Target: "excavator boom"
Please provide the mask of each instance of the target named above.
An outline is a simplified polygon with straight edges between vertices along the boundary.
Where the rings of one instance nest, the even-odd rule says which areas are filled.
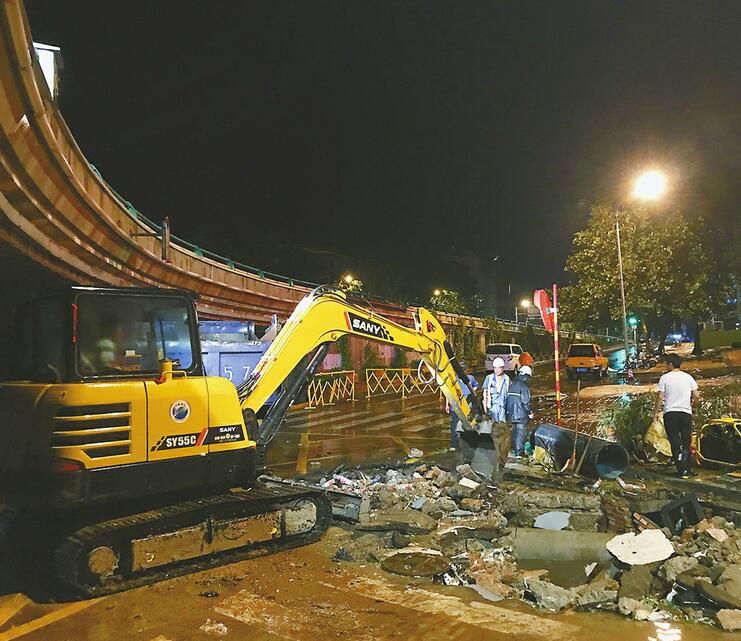
[[[302,387],[315,372],[331,344],[343,336],[350,335],[394,346],[404,350],[417,352],[426,366],[430,380],[435,379],[451,408],[463,422],[464,429],[473,429],[483,413],[479,402],[473,394],[466,397],[458,381],[465,376],[447,340],[443,329],[435,317],[426,309],[420,307],[414,315],[415,327],[409,328],[384,318],[368,308],[353,303],[345,292],[330,287],[319,287],[300,302],[276,339],[258,363],[248,380],[238,387],[238,394],[245,417],[253,416],[285,381],[284,389],[260,426],[258,435],[260,444],[266,445],[278,431],[286,412]],[[313,358],[305,365],[305,358],[313,352]]]

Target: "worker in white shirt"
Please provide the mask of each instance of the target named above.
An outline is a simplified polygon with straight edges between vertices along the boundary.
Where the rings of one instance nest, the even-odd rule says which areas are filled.
[[[663,403],[663,420],[678,475],[682,478],[689,478],[697,475],[691,469],[691,446],[693,404],[698,402],[700,397],[697,383],[693,377],[680,369],[682,361],[681,356],[674,354],[670,354],[665,357],[668,371],[658,381],[658,390],[654,413],[657,419],[661,416]]]

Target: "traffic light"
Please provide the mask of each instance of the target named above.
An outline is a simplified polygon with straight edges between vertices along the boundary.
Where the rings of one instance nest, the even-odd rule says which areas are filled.
[[[638,327],[639,321],[639,319],[635,316],[632,315],[627,318],[627,322],[630,327],[634,329]]]

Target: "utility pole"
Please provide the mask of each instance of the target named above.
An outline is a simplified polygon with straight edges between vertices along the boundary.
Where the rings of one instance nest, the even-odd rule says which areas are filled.
[[[616,220],[616,232],[618,259],[622,309],[622,322],[624,342],[626,354],[625,366],[626,372],[630,369],[628,364],[629,356],[629,346],[627,320],[626,303],[624,281],[620,231],[619,218],[620,208],[617,208],[615,216]]]

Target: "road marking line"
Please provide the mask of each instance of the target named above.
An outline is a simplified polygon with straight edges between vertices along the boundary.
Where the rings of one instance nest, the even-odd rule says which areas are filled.
[[[21,593],[17,593],[8,597],[0,605],[0,626],[5,625],[8,621],[31,601],[28,597]]]
[[[51,612],[27,623],[14,627],[7,631],[0,634],[0,641],[12,641],[49,625],[83,610],[105,599],[105,597],[73,603]]]
[[[296,465],[296,471],[301,474],[305,474],[307,471],[307,466],[309,442],[309,432],[303,432],[300,437],[300,440],[298,454]]]

